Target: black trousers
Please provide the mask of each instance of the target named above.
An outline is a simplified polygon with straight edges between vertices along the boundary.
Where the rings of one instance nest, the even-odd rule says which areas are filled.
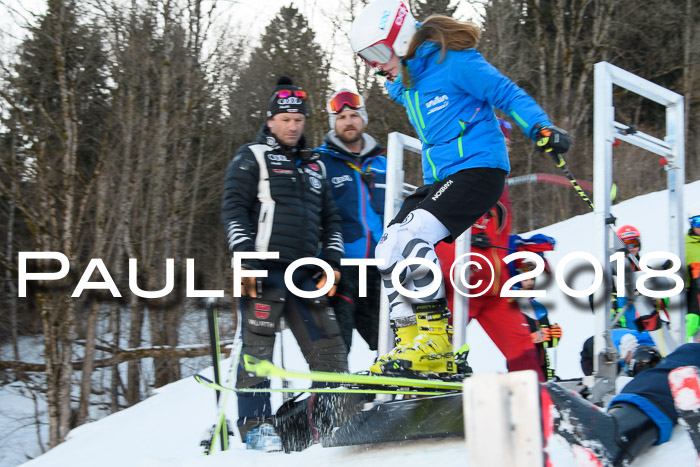
[[[352,343],[353,329],[356,329],[372,350],[377,350],[378,340],[379,313],[381,284],[381,277],[375,267],[368,267],[366,284],[367,290],[367,297],[359,297],[359,271],[357,267],[343,266],[341,270],[341,279],[336,293],[331,299],[331,304],[334,309],[339,326],[341,335],[349,352]]]
[[[340,328],[326,296],[314,299],[301,298],[288,291],[284,282],[284,268],[277,265],[271,266],[267,263],[268,277],[259,279],[261,281],[257,298],[245,297],[241,299],[243,354],[251,355],[260,359],[271,360],[275,341],[275,333],[281,316],[285,316],[285,321],[294,335],[311,371],[348,372],[346,347],[340,335]],[[238,425],[241,429],[241,436],[271,416],[270,396],[265,393],[239,393],[238,398]],[[236,386],[240,388],[253,387],[269,387],[269,380],[249,375],[245,369],[241,358]],[[294,284],[301,290],[316,291],[311,270],[298,268],[293,277]]]

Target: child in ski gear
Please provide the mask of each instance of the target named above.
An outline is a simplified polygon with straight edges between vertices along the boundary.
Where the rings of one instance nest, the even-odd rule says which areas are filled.
[[[341,218],[345,252],[345,258],[374,258],[374,251],[383,231],[383,221],[386,166],[385,148],[364,131],[369,120],[363,97],[343,87],[333,94],[326,105],[330,128],[321,147],[316,149],[325,165],[333,194]],[[380,297],[380,276],[376,267],[367,267],[365,283],[367,288],[366,296],[360,297],[359,267],[354,266],[341,266],[341,277],[337,292],[331,299],[344,341],[349,351],[351,345],[353,329],[357,329],[371,350],[377,350]]]
[[[676,368],[688,366],[700,366],[700,343],[689,343],[681,346],[659,362],[655,355],[649,355],[647,348],[639,347],[632,358],[644,363],[639,365],[634,377],[611,402],[605,413],[578,396],[573,394],[555,383],[547,383],[545,387],[548,395],[556,410],[551,412],[554,423],[554,432],[562,436],[569,442],[593,453],[606,466],[629,465],[636,457],[654,444],[660,444],[669,441],[673,427],[679,418],[669,383],[669,373]]]
[[[515,299],[528,324],[532,340],[538,353],[540,366],[545,377],[548,380],[556,379],[555,371],[550,365],[550,361],[547,349],[556,347],[563,334],[561,327],[557,323],[551,324],[548,318],[547,309],[539,302],[532,297],[517,297]],[[519,274],[534,270],[535,263],[526,259],[517,262],[516,270]],[[518,286],[513,287],[516,290],[533,290],[535,286],[535,278],[530,278],[521,281]]]
[[[347,372],[347,351],[327,297],[308,299],[299,297],[288,290],[284,282],[285,268],[295,260],[306,257],[316,257],[321,245],[322,257],[333,269],[335,277],[322,277],[319,283],[314,278],[315,270],[299,267],[292,276],[293,283],[301,290],[312,291],[325,285],[326,280],[337,282],[339,278],[339,264],[344,252],[340,217],[334,204],[324,165],[319,156],[308,150],[302,133],[306,118],[306,93],[286,77],[281,77],[270,98],[266,121],[263,125],[255,142],[240,147],[227,169],[222,205],[222,217],[231,252],[278,252],[279,260],[244,259],[242,269],[267,271],[267,278],[233,278],[242,282],[243,289],[241,301],[243,353],[271,361],[277,326],[282,315],[295,337],[311,369],[336,372]],[[249,431],[268,421],[271,414],[269,394],[255,393],[238,395],[238,424],[242,440]],[[240,364],[236,387],[243,388],[270,385],[266,379],[250,376]]]
[[[625,357],[620,350],[622,340],[631,335],[635,338],[635,345],[655,346],[656,344],[650,332],[668,327],[669,318],[665,308],[665,301],[653,299],[642,295],[636,290],[636,278],[641,272],[632,259],[632,255],[639,261],[641,248],[641,235],[638,229],[631,225],[623,225],[616,232],[619,238],[624,242],[626,249],[625,275],[626,281],[624,295],[615,288],[617,282],[613,279],[612,314],[613,323],[611,333],[612,341],[620,355],[620,368],[624,368]],[[582,369],[586,375],[592,374],[593,364],[593,336],[585,342],[581,355],[581,363]],[[663,356],[676,348],[672,341],[668,341],[668,348],[660,349]],[[651,286],[652,282],[656,283],[661,279],[656,279],[646,285]]]
[[[686,235],[685,240],[687,272],[687,297],[688,309],[686,317],[686,338],[688,342],[698,341],[698,331],[700,328],[700,203],[697,203],[688,213],[690,228]]]
[[[387,77],[386,87],[391,97],[406,108],[410,120],[422,142],[422,162],[425,185],[407,198],[398,214],[390,223],[377,247],[376,256],[386,261],[380,270],[386,286],[390,304],[390,320],[397,336],[397,346],[381,359],[403,369],[421,372],[456,373],[450,338],[449,315],[443,287],[423,298],[410,298],[399,293],[391,282],[392,271],[403,259],[420,259],[428,261],[399,272],[401,284],[409,291],[424,292],[432,282],[432,271],[424,264],[439,263],[433,247],[441,241],[452,242],[495,204],[500,197],[510,168],[504,138],[493,109],[497,107],[513,117],[527,135],[545,151],[566,152],[570,143],[567,133],[553,126],[547,115],[526,93],[484,60],[475,48],[480,34],[477,27],[436,15],[419,25],[400,0],[375,0],[364,9],[353,23],[350,38],[352,48],[363,60]]]

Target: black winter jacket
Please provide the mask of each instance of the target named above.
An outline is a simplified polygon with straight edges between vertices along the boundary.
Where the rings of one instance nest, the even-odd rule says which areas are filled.
[[[335,269],[339,269],[340,260],[344,254],[341,222],[326,175],[326,170],[318,155],[306,149],[304,137],[294,149],[281,145],[270,132],[265,123],[258,134],[257,141],[240,147],[227,169],[222,204],[222,216],[230,252],[279,252],[279,260],[271,260],[281,264],[288,264],[300,258],[320,256]],[[243,267],[250,269],[262,269],[260,260],[243,260]]]

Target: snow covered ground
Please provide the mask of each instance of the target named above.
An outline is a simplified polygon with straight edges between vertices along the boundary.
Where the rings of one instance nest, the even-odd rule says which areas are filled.
[[[203,433],[214,423],[215,409],[213,392],[188,378],[158,389],[152,396],[135,406],[73,430],[66,442],[25,465],[32,467],[55,466],[88,467],[132,466],[143,467],[257,465],[267,463],[288,467],[318,465],[349,466],[390,464],[404,467],[417,466],[423,467],[428,463],[441,466],[466,465],[466,443],[460,439],[452,439],[397,443],[389,445],[334,448],[313,447],[301,453],[286,454],[278,453],[268,454],[245,450],[237,436],[232,440],[232,450],[204,458],[198,445]],[[580,377],[579,354],[583,341],[593,333],[593,318],[586,299],[572,299],[565,296],[552,282],[547,289],[547,298],[540,300],[548,306],[551,322],[560,322],[564,333],[559,347],[550,355],[561,378]],[[618,220],[617,225],[632,224],[639,228],[643,237],[642,253],[668,250],[667,213],[667,192],[658,192],[639,197],[619,204],[612,209]],[[587,213],[532,233],[542,233],[555,237],[558,243],[555,251],[547,255],[554,269],[560,258],[573,251],[592,251],[594,222],[592,214]],[[696,466],[697,457],[687,434],[682,427],[676,427],[671,441],[651,449],[634,463],[633,467],[653,467],[670,464],[675,467]],[[469,326],[470,362],[475,372],[506,371],[503,357],[475,322]],[[374,356],[356,334],[350,358],[351,371],[366,369]],[[304,369],[305,365],[291,336],[285,336],[285,365],[291,369]],[[553,446],[551,453],[557,467],[573,465],[573,459],[564,443]],[[685,186],[685,201],[700,199],[700,180]],[[585,288],[591,279],[580,273],[569,285],[575,288]],[[28,442],[2,445],[0,451],[15,450],[26,452]],[[0,398],[3,413],[15,403],[2,391]],[[231,400],[227,416],[235,421],[235,400]],[[209,367],[203,374],[212,374]],[[280,396],[272,402],[280,403]]]

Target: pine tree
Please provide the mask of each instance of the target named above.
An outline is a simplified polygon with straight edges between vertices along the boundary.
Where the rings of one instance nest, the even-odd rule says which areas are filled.
[[[296,8],[289,6],[281,8],[276,16],[266,28],[261,40],[261,44],[252,51],[248,64],[242,72],[230,100],[231,117],[234,125],[240,125],[243,141],[251,141],[266,118],[265,113],[270,95],[279,76],[284,75],[291,77],[296,85],[307,91],[308,96],[306,105],[309,112],[305,132],[307,143],[311,148],[321,143],[326,128],[325,101],[330,94],[329,75],[330,64],[319,44],[315,40],[315,34],[304,17]]]
[[[91,190],[99,169],[100,140],[105,128],[108,109],[105,58],[99,33],[78,22],[78,11],[74,1],[49,1],[47,13],[40,18],[37,26],[30,28],[28,37],[20,46],[11,86],[3,96],[13,109],[11,119],[19,123],[11,127],[18,132],[15,160],[20,159],[22,163],[3,167],[19,189],[15,199],[17,207],[30,233],[33,244],[30,248],[42,251],[59,251],[69,258],[73,271],[85,265],[92,250],[90,237],[96,223],[85,221],[92,215]],[[66,287],[55,291],[40,290],[36,293],[45,339],[46,380],[49,411],[49,442],[52,447],[62,441],[74,423],[71,402],[71,390],[73,346],[79,321],[80,301],[71,298]],[[7,186],[2,183],[2,191],[7,194]]]

